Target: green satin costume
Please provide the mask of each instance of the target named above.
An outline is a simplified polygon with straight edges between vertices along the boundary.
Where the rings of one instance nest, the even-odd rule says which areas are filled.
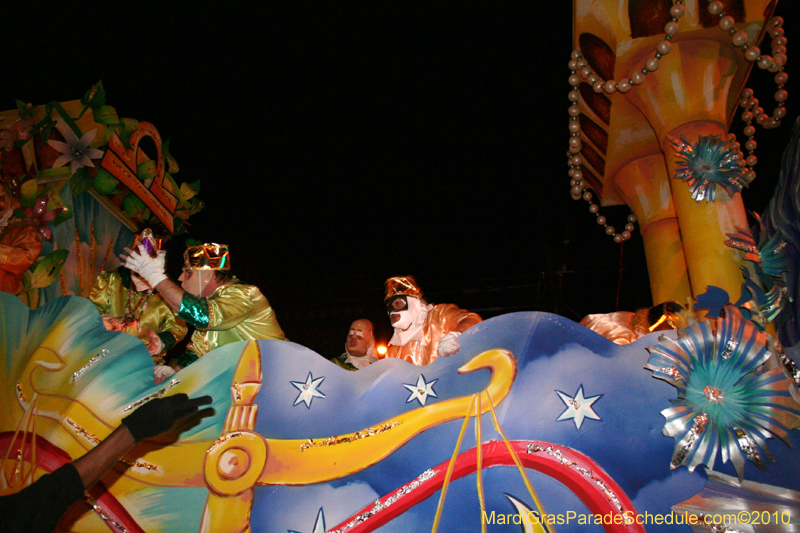
[[[219,286],[212,295],[207,298],[196,297],[184,291],[178,316],[196,328],[184,355],[178,362],[179,366],[184,367],[211,351],[226,344],[242,340],[270,339],[275,340],[287,340],[268,301],[257,287],[236,281]]]
[[[188,330],[187,326],[175,316],[172,310],[159,294],[155,293],[148,295],[143,292],[139,292],[134,289],[131,294],[131,308],[136,310],[134,314],[139,323],[139,328],[130,325],[125,331],[141,340],[145,345],[149,345],[149,340],[146,333],[148,329],[157,333],[164,345],[161,355],[177,342],[184,338]],[[91,290],[89,298],[95,305],[101,314],[117,317],[125,317],[129,291],[132,282],[130,270],[121,267],[115,271],[104,271],[100,273]],[[153,356],[154,362],[158,364],[163,364],[163,360],[158,356]],[[143,298],[147,298],[147,302],[142,302]]]

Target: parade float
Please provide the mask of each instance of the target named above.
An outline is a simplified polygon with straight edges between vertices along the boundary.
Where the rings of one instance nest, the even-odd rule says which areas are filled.
[[[357,372],[346,372],[302,345],[277,341],[238,342],[216,349],[160,385],[153,384],[151,359],[142,343],[127,334],[107,331],[92,302],[78,296],[107,253],[144,223],[160,222],[171,233],[199,206],[191,186],[178,185],[164,168],[171,160],[163,146],[151,160],[137,151],[137,141],[157,130],[117,118],[89,92],[82,102],[20,109],[2,115],[26,178],[19,183],[25,203],[46,199],[47,210],[76,211],[79,198],[98,205],[60,224],[42,219],[40,225],[64,234],[59,250],[68,250],[67,266],[53,276],[62,293],[40,295],[38,302],[0,292],[3,364],[0,368],[0,494],[14,492],[90,450],[140,404],[171,393],[211,394],[214,412],[181,433],[143,442],[62,519],[64,531],[202,532],[523,531],[791,531],[800,529],[800,479],[796,474],[800,397],[797,352],[798,203],[800,127],[787,148],[775,197],[756,225],[748,222],[740,192],[754,177],[756,125],[776,128],[784,116],[786,41],[772,1],[680,2],[575,0],[571,68],[569,169],[573,198],[584,199],[614,242],[626,242],[638,219],[645,245],[654,303],[670,300],[684,303],[694,316],[681,328],[649,332],[633,343],[620,346],[566,318],[544,313],[516,313],[492,318],[470,328],[460,338],[461,352],[422,367],[387,358]],[[58,169],[58,143],[48,162],[36,151],[51,139],[81,148],[100,170]],[[765,112],[745,85],[753,63],[772,73],[777,84],[775,111]],[[615,231],[600,213],[602,205],[627,204],[633,212],[624,231]],[[748,139],[738,146],[728,130],[741,105]],[[772,40],[771,55],[761,53],[765,37]],[[89,109],[98,126],[81,124]]]

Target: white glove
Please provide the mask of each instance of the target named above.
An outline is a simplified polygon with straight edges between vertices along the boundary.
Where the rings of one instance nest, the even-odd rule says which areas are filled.
[[[166,380],[169,376],[174,375],[176,372],[172,367],[164,365],[159,365],[154,367],[154,380],[156,384],[159,384]]]
[[[460,349],[460,345],[457,339],[462,333],[454,331],[443,336],[438,345],[437,351],[439,356],[445,357],[457,353]]]
[[[140,275],[154,288],[162,281],[168,278],[165,273],[165,260],[166,252],[160,250],[156,258],[152,258],[149,254],[140,252],[140,248],[137,248],[129,253],[131,254],[125,258],[125,266]]]

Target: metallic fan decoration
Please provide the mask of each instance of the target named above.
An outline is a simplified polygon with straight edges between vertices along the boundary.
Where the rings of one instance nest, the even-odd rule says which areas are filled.
[[[761,219],[756,213],[751,213],[759,223],[758,242],[747,228],[736,227],[737,233],[726,235],[730,238],[724,243],[728,246],[745,252],[745,259],[752,262],[760,269],[759,275],[763,274],[776,278],[789,269],[789,261],[786,249],[786,242],[779,231],[769,235],[767,229]]]
[[[792,380],[786,376],[777,360],[772,365],[763,366],[769,359],[778,357],[767,348],[768,336],[743,317],[737,307],[726,305],[722,318],[704,323],[698,323],[678,331],[677,341],[661,335],[658,345],[648,348],[650,358],[646,368],[654,372],[654,377],[666,381],[678,389],[678,398],[672,402],[676,405],[660,412],[667,419],[662,433],[677,440],[671,460],[671,469],[686,465],[690,471],[702,463],[712,470],[719,449],[724,463],[731,461],[741,482],[744,475],[745,457],[761,470],[766,470],[765,459],[772,460],[765,441],[775,435],[788,444],[787,432],[800,425],[800,406],[791,395]]]
[[[676,167],[677,171],[673,178],[688,182],[692,198],[699,202],[704,199],[708,202],[715,201],[716,187],[720,186],[732,197],[748,185],[741,167],[742,157],[740,151],[730,149],[727,143],[717,134],[707,136],[700,136],[696,144],[692,145],[689,141],[668,136],[675,149],[676,157],[683,160],[678,162]]]
[[[757,312],[762,320],[762,325],[766,327],[766,322],[771,322],[786,307],[787,303],[792,301],[786,280],[789,269],[789,259],[786,250],[786,242],[779,231],[769,235],[767,229],[759,216],[753,213],[759,225],[758,241],[748,229],[736,227],[737,232],[732,234],[726,234],[730,238],[724,243],[728,246],[745,252],[744,259],[753,262],[759,280],[767,292],[751,281],[748,272],[744,268],[745,288],[752,293],[752,300],[756,301]]]

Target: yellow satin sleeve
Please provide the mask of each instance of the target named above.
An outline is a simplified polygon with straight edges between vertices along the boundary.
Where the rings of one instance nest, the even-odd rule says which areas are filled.
[[[257,287],[240,283],[232,283],[219,288],[207,299],[209,319],[208,327],[204,330],[196,329],[192,336],[192,342],[187,348],[199,357],[212,350],[229,343],[244,340],[270,339],[275,340],[287,340],[278,322],[274,311],[267,300]]]

